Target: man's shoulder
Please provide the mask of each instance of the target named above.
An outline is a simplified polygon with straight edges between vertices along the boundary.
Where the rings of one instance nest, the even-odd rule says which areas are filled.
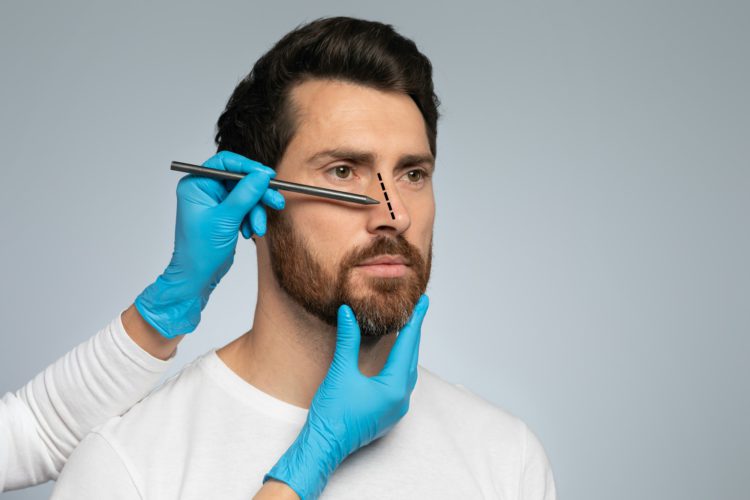
[[[418,414],[413,415],[412,429],[429,428],[434,436],[450,436],[451,446],[464,449],[463,458],[473,460],[474,472],[483,471],[487,477],[496,479],[497,471],[502,469],[510,477],[518,478],[526,492],[542,489],[548,493],[529,496],[535,498],[554,498],[554,485],[550,466],[544,449],[538,438],[522,419],[499,407],[475,393],[460,385],[446,381],[434,373],[420,366],[419,371],[418,386],[412,396]]]
[[[460,384],[450,382],[423,366],[419,365],[418,387],[420,392],[427,398],[433,399],[446,405],[455,406],[458,402],[461,407],[467,410],[476,411],[493,414],[497,417],[505,419],[517,419],[515,416]]]
[[[420,365],[419,370],[418,385],[415,389],[417,403],[423,407],[432,414],[466,428],[493,429],[505,435],[513,435],[519,437],[528,430],[526,425],[521,419],[461,385],[447,381],[430,370]]]

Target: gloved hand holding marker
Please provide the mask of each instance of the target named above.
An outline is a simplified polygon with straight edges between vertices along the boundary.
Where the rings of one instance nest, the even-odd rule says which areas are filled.
[[[262,237],[266,231],[266,214],[264,205],[277,210],[283,209],[285,202],[283,195],[269,187],[270,180],[277,174],[273,169],[229,151],[221,151],[203,164],[208,170],[239,175],[241,180],[229,190],[222,182],[202,176],[189,175],[180,179],[177,188],[177,210],[174,249],[170,263],[164,272],[135,299],[135,306],[143,318],[166,338],[193,332],[200,321],[201,312],[207,303],[211,293],[232,265],[239,231],[247,240],[253,233]]]

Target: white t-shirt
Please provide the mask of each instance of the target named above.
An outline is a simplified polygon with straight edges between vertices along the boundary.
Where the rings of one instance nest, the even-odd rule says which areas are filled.
[[[157,359],[139,347],[126,333],[119,314],[106,327],[56,361],[15,393],[7,393],[0,400],[0,491],[22,488],[57,478],[68,457],[84,436],[94,427],[123,412],[146,395],[158,383],[171,362]]]
[[[114,418],[87,436],[70,458],[53,492],[52,499],[243,499],[251,499],[261,486],[263,477],[296,438],[305,421],[308,410],[279,400],[247,383],[224,364],[214,350],[197,359],[121,417]],[[408,413],[387,434],[349,456],[330,477],[321,499],[474,499],[479,498],[549,500],[556,498],[551,468],[541,444],[522,421],[464,389],[444,381],[421,366]]]

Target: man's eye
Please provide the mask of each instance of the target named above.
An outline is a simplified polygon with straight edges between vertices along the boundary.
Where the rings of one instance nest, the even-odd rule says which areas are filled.
[[[352,172],[352,168],[348,166],[345,166],[341,165],[343,166],[338,166],[333,168],[334,172],[336,176],[337,177],[341,179],[347,179],[351,176]]]
[[[416,183],[420,182],[422,180],[426,177],[426,173],[422,170],[417,169],[415,170],[408,171],[406,175],[409,181],[409,182]]]

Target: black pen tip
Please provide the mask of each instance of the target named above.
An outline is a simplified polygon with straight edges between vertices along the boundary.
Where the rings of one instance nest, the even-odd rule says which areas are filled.
[[[371,205],[380,204],[380,202],[374,199],[369,197],[365,197],[366,204]]]

